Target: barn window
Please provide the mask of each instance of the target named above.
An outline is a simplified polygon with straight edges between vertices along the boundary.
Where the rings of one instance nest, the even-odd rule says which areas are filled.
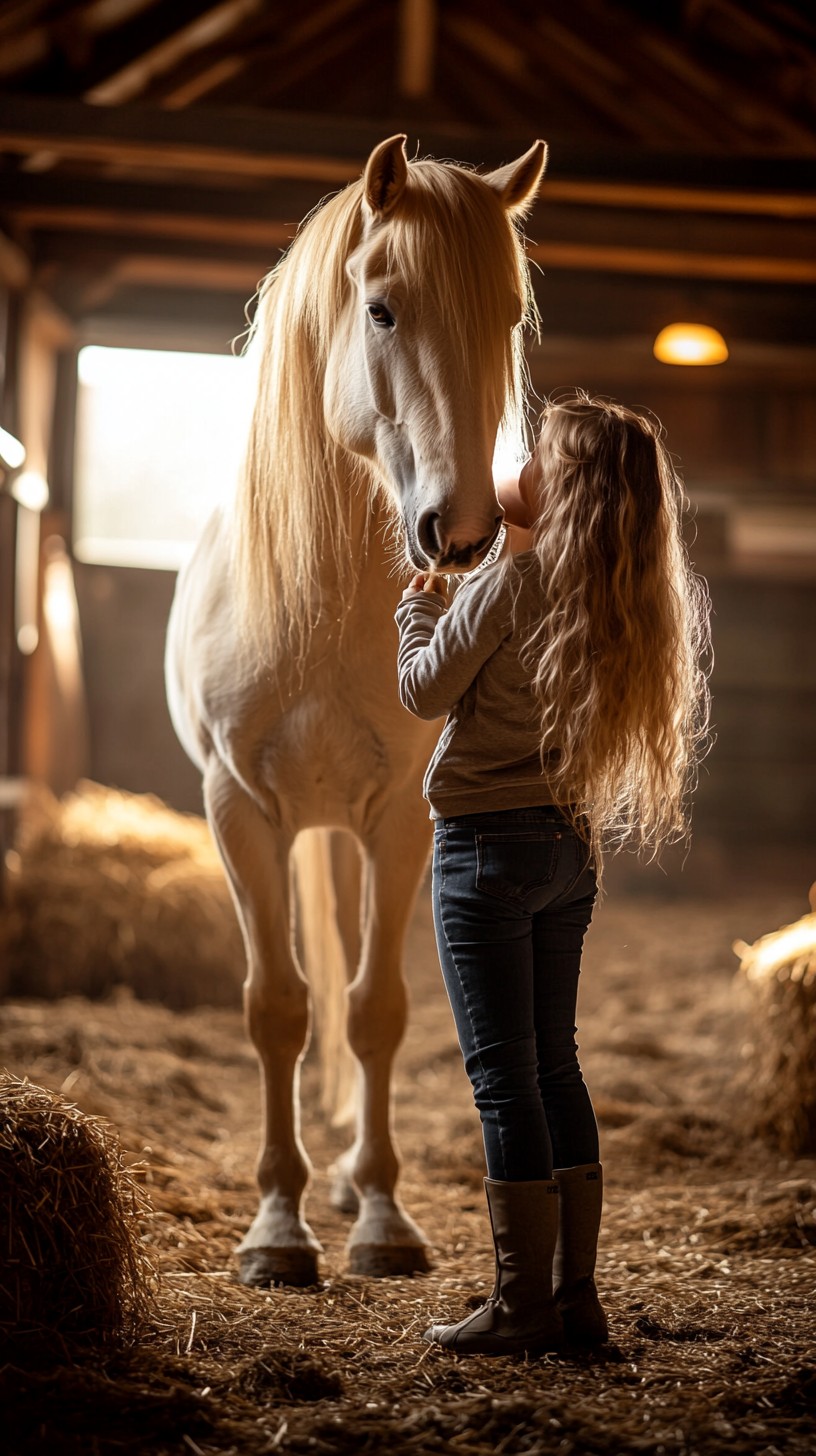
[[[74,546],[80,560],[114,565],[176,569],[183,563],[214,505],[229,498],[241,460],[252,402],[248,361],[234,356],[94,346],[82,348],[79,357]]]

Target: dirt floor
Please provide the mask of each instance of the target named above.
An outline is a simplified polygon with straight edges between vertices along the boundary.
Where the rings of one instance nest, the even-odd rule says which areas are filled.
[[[326,1250],[320,1288],[250,1292],[236,1284],[232,1250],[253,1216],[258,1097],[255,1061],[236,1010],[171,1011],[118,991],[112,1000],[10,1001],[0,1010],[0,1063],[114,1121],[132,1161],[142,1162],[154,1214],[147,1232],[162,1268],[154,1326],[142,1345],[125,1355],[45,1372],[0,1371],[2,1426],[9,1454],[217,1453],[456,1453],[460,1456],[572,1453],[792,1456],[816,1452],[816,1222],[816,1160],[787,1160],[750,1135],[752,1046],[764,1030],[752,1020],[749,990],[737,980],[732,939],[750,940],[804,913],[804,893],[746,892],[694,902],[614,895],[596,915],[586,954],[580,1018],[582,1058],[600,1118],[608,1202],[597,1278],[610,1314],[611,1342],[604,1351],[526,1359],[458,1359],[421,1341],[430,1319],[458,1315],[491,1283],[479,1134],[436,964],[426,893],[415,916],[407,959],[413,1012],[398,1074],[397,1130],[403,1159],[402,1196],[433,1245],[433,1271],[422,1277],[377,1282],[345,1273],[346,1221],[328,1205],[328,1166],[348,1140],[318,1117],[317,1069],[308,1059],[303,1078],[304,1136],[315,1170],[308,1215]]]

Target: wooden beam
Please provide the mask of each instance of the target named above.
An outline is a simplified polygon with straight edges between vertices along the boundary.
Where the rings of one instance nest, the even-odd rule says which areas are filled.
[[[117,164],[252,177],[296,177],[337,184],[357,177],[370,150],[382,139],[383,124],[340,117],[209,109],[177,112],[148,106],[95,107],[81,103],[41,99],[0,93],[0,151],[21,155],[45,149],[63,158],[102,160]],[[791,198],[799,199],[816,191],[816,164],[796,158],[697,157],[612,146],[604,148],[601,164],[597,146],[559,141],[553,146],[553,181],[597,185],[599,170],[609,183],[647,189],[674,189],[675,201],[687,190],[709,197],[711,210],[728,209],[726,198],[734,192],[753,198],[756,211],[777,210]],[[503,133],[422,128],[420,151],[486,167],[495,167],[525,150],[533,139],[529,132]]]
[[[135,253],[132,238],[153,239],[149,254],[161,256],[163,240],[173,240],[166,252],[220,265],[256,266],[259,258],[290,242],[298,222],[318,201],[317,190],[309,184],[276,183],[267,192],[176,187],[89,179],[79,188],[74,179],[58,175],[52,177],[19,175],[10,178],[0,216],[31,234],[30,252],[39,261],[52,264],[72,255],[67,236],[105,234],[109,261]],[[530,221],[531,257],[552,267],[681,275],[685,270],[698,277],[750,279],[792,284],[811,282],[816,255],[816,231],[808,220],[773,219],[737,214],[726,218],[705,213],[678,218],[677,213],[558,204],[545,187],[544,197]],[[39,246],[37,232],[52,234]]]
[[[211,45],[200,50],[172,73],[164,86],[153,85],[149,98],[165,106],[177,106],[177,96],[196,91],[197,83],[207,74],[205,94],[216,92],[215,105],[244,104],[250,95],[255,106],[259,106],[270,82],[286,85],[299,68],[308,70],[311,58],[327,32],[347,30],[355,11],[361,11],[361,0],[327,0],[287,16],[285,27],[274,11],[265,6],[252,21],[246,22],[231,35],[227,55],[223,44]]]
[[[161,213],[138,212],[128,217],[120,211],[101,208],[56,208],[47,206],[19,209],[18,216],[26,228],[72,228],[78,231],[120,233],[124,239],[131,236],[166,236],[170,238],[233,243],[242,238],[252,245],[266,244],[270,248],[285,247],[292,241],[297,224],[285,224],[274,220],[256,221],[193,215],[172,216]]]
[[[269,268],[251,263],[204,258],[200,259],[155,256],[134,251],[116,262],[106,273],[106,281],[112,291],[131,284],[189,289],[210,289],[223,292],[237,292],[250,296]]]
[[[530,244],[528,251],[531,258],[544,267],[601,272],[625,273],[726,280],[735,282],[744,281],[797,285],[808,285],[816,282],[816,257],[792,259],[694,253],[681,250],[605,246],[601,244],[545,243]]]
[[[398,89],[401,95],[410,99],[422,98],[432,91],[437,18],[436,9],[436,0],[400,0],[399,13]]]
[[[291,237],[297,224],[320,200],[322,189],[310,182],[271,181],[267,186],[250,190],[222,189],[84,178],[81,183],[62,174],[46,175],[15,174],[4,178],[0,191],[0,217],[13,218],[24,226],[117,233],[154,234],[215,240],[276,244]]]
[[[574,180],[557,176],[547,176],[544,185],[544,199],[586,205],[603,205],[622,208],[652,209],[657,211],[713,213],[727,215],[760,215],[790,219],[816,217],[816,191],[789,192],[757,191],[734,189],[691,187],[683,185]],[[802,179],[807,184],[807,172]]]
[[[195,0],[173,0],[172,4],[154,5],[151,14],[152,25],[140,18],[129,26],[123,42],[117,39],[118,66],[111,71],[111,60],[105,61],[104,54],[96,64],[98,79],[80,81],[85,99],[95,104],[110,105],[131,101],[146,89],[155,77],[166,73],[192,52],[215,43],[222,43],[230,31],[261,8],[263,0],[222,0],[218,3]]]

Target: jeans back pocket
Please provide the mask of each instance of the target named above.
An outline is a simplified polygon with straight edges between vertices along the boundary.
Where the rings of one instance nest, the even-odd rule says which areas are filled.
[[[562,836],[559,829],[541,829],[505,834],[487,832],[476,834],[476,886],[478,890],[494,898],[523,908],[532,892],[542,889],[551,884],[557,872]]]

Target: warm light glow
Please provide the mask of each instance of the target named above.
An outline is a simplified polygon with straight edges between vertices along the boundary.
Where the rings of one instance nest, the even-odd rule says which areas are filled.
[[[17,636],[17,643],[20,653],[26,656],[32,655],[36,649],[39,642],[39,634],[37,626],[32,623],[25,623],[18,629]]]
[[[524,446],[524,442],[510,436],[501,429],[497,435],[492,466],[494,479],[497,483],[509,479],[517,480],[528,453]]]
[[[17,438],[0,427],[0,463],[9,470],[18,470],[25,461],[26,453],[24,446]]]
[[[674,323],[662,329],[655,340],[653,350],[655,356],[660,362],[676,365],[694,366],[719,364],[728,359],[729,352],[723,336],[714,328],[699,323]]]
[[[30,470],[22,473],[14,481],[11,487],[11,492],[18,504],[32,511],[39,512],[43,511],[48,504],[49,498],[49,487],[44,477],[37,471]]]
[[[79,389],[76,462],[74,555],[81,560],[131,567],[178,570],[188,556],[213,508],[228,502],[238,475],[254,399],[253,362],[244,357],[95,346],[84,346],[78,358]]]
[[[734,943],[734,951],[740,958],[742,967],[750,980],[758,980],[773,975],[783,966],[804,956],[816,955],[816,915],[812,914],[791,925],[763,937],[752,945],[739,941]]]

